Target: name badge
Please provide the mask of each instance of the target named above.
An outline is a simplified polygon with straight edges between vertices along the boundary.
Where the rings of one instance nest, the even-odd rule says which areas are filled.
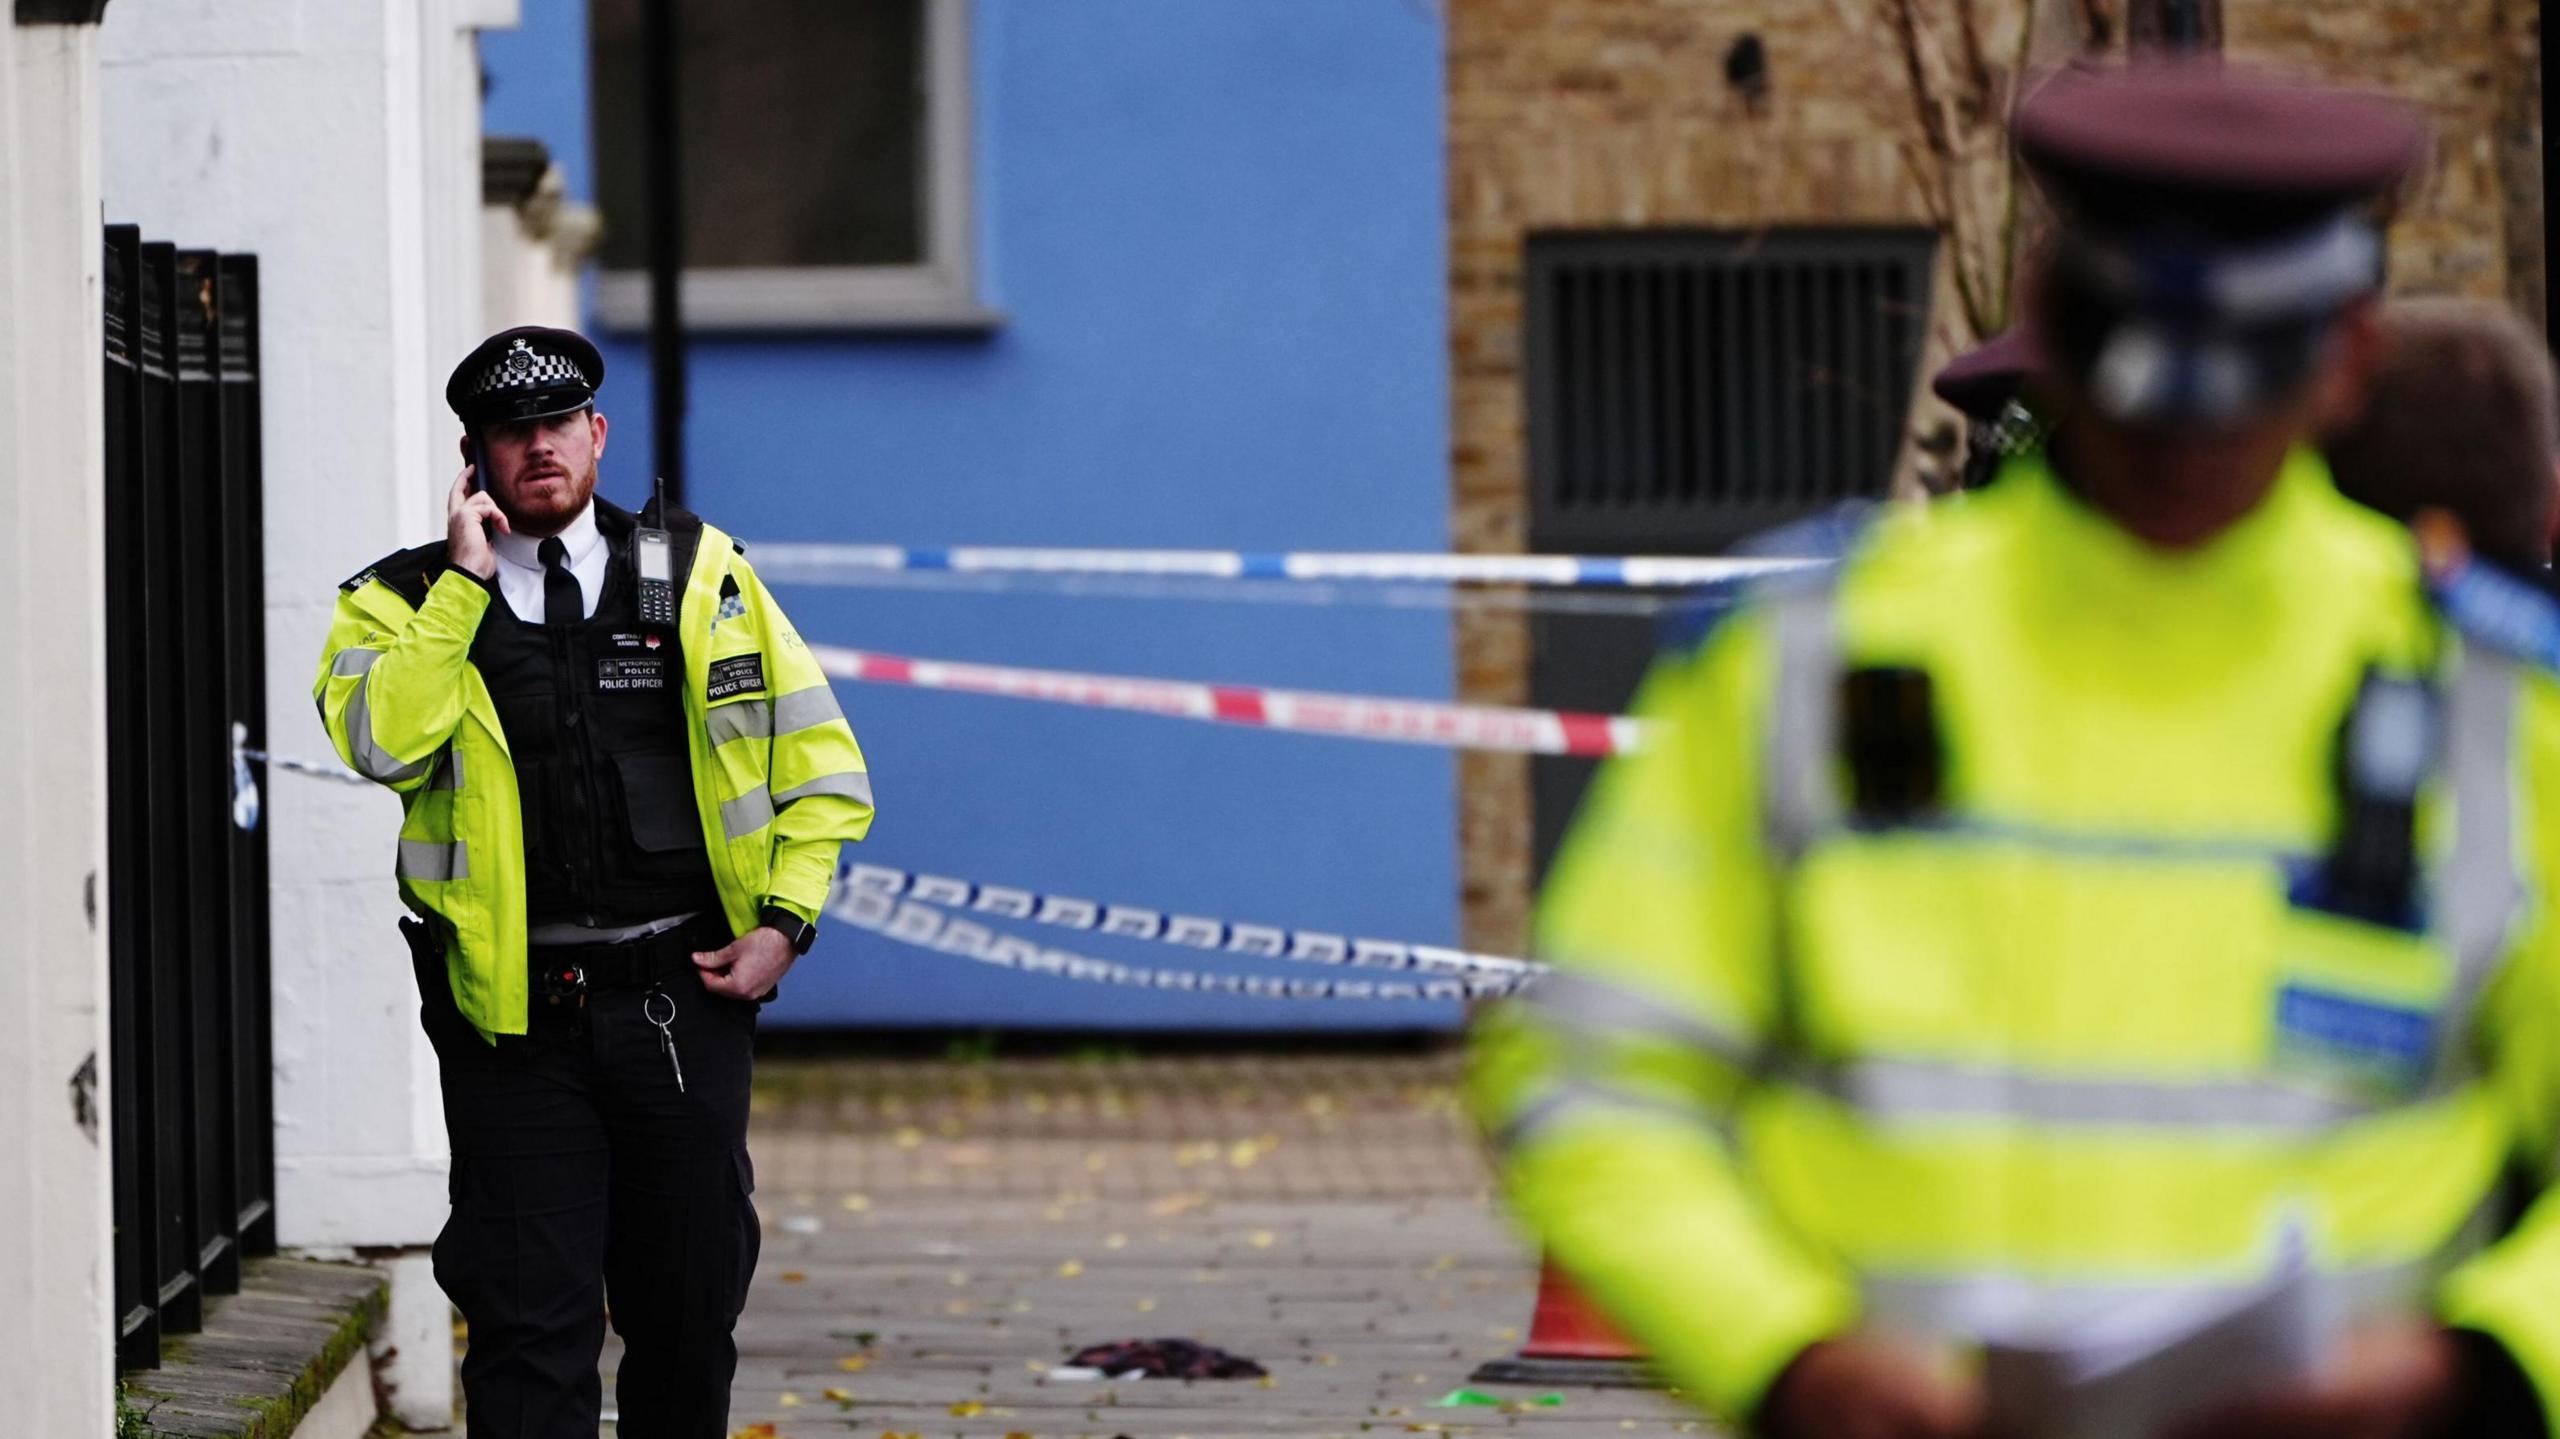
[[[597,661],[597,688],[600,692],[645,691],[664,690],[667,686],[666,660],[653,658],[602,658]]]
[[[2384,1095],[2405,1094],[2424,1080],[2431,1066],[2437,1022],[2434,1012],[2381,1002],[2370,998],[2296,983],[2287,985],[2278,992],[2276,1019],[2278,1068]]]
[[[717,700],[766,688],[761,652],[751,652],[716,661],[709,666],[706,693],[707,700]]]

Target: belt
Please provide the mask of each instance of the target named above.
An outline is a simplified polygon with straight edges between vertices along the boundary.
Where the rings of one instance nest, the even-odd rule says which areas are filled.
[[[696,971],[691,954],[727,943],[727,935],[716,910],[669,930],[629,942],[532,947],[528,952],[533,994],[559,999],[580,997],[586,994],[639,988]]]

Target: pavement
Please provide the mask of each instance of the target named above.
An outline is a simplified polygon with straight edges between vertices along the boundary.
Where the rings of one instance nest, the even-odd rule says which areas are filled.
[[[762,1062],[751,1134],[765,1247],[740,1332],[732,1431],[755,1439],[830,1436],[1149,1436],[1533,1433],[1548,1436],[1708,1432],[1668,1398],[1644,1389],[1481,1389],[1505,1407],[1434,1407],[1484,1361],[1516,1350],[1533,1306],[1536,1269],[1494,1209],[1485,1163],[1457,1105],[1453,1051],[1142,1056],[1108,1048],[1032,1059],[963,1051],[934,1060],[789,1053]],[[1268,1377],[1227,1381],[1077,1381],[1050,1376],[1070,1353],[1091,1343],[1162,1336],[1193,1338],[1260,1361]]]

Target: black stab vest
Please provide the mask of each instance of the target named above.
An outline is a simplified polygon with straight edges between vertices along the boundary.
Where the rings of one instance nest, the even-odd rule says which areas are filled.
[[[595,507],[608,555],[602,596],[591,617],[564,627],[524,622],[498,597],[475,634],[471,657],[491,692],[513,761],[521,798],[529,922],[614,927],[720,906],[696,809],[682,698],[683,668],[676,628],[639,623],[630,517]]]

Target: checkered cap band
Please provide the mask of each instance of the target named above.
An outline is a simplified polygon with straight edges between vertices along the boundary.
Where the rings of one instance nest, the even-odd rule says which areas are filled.
[[[550,389],[566,385],[588,386],[591,382],[570,357],[536,350],[521,340],[473,377],[465,396],[475,398],[503,391]]]

